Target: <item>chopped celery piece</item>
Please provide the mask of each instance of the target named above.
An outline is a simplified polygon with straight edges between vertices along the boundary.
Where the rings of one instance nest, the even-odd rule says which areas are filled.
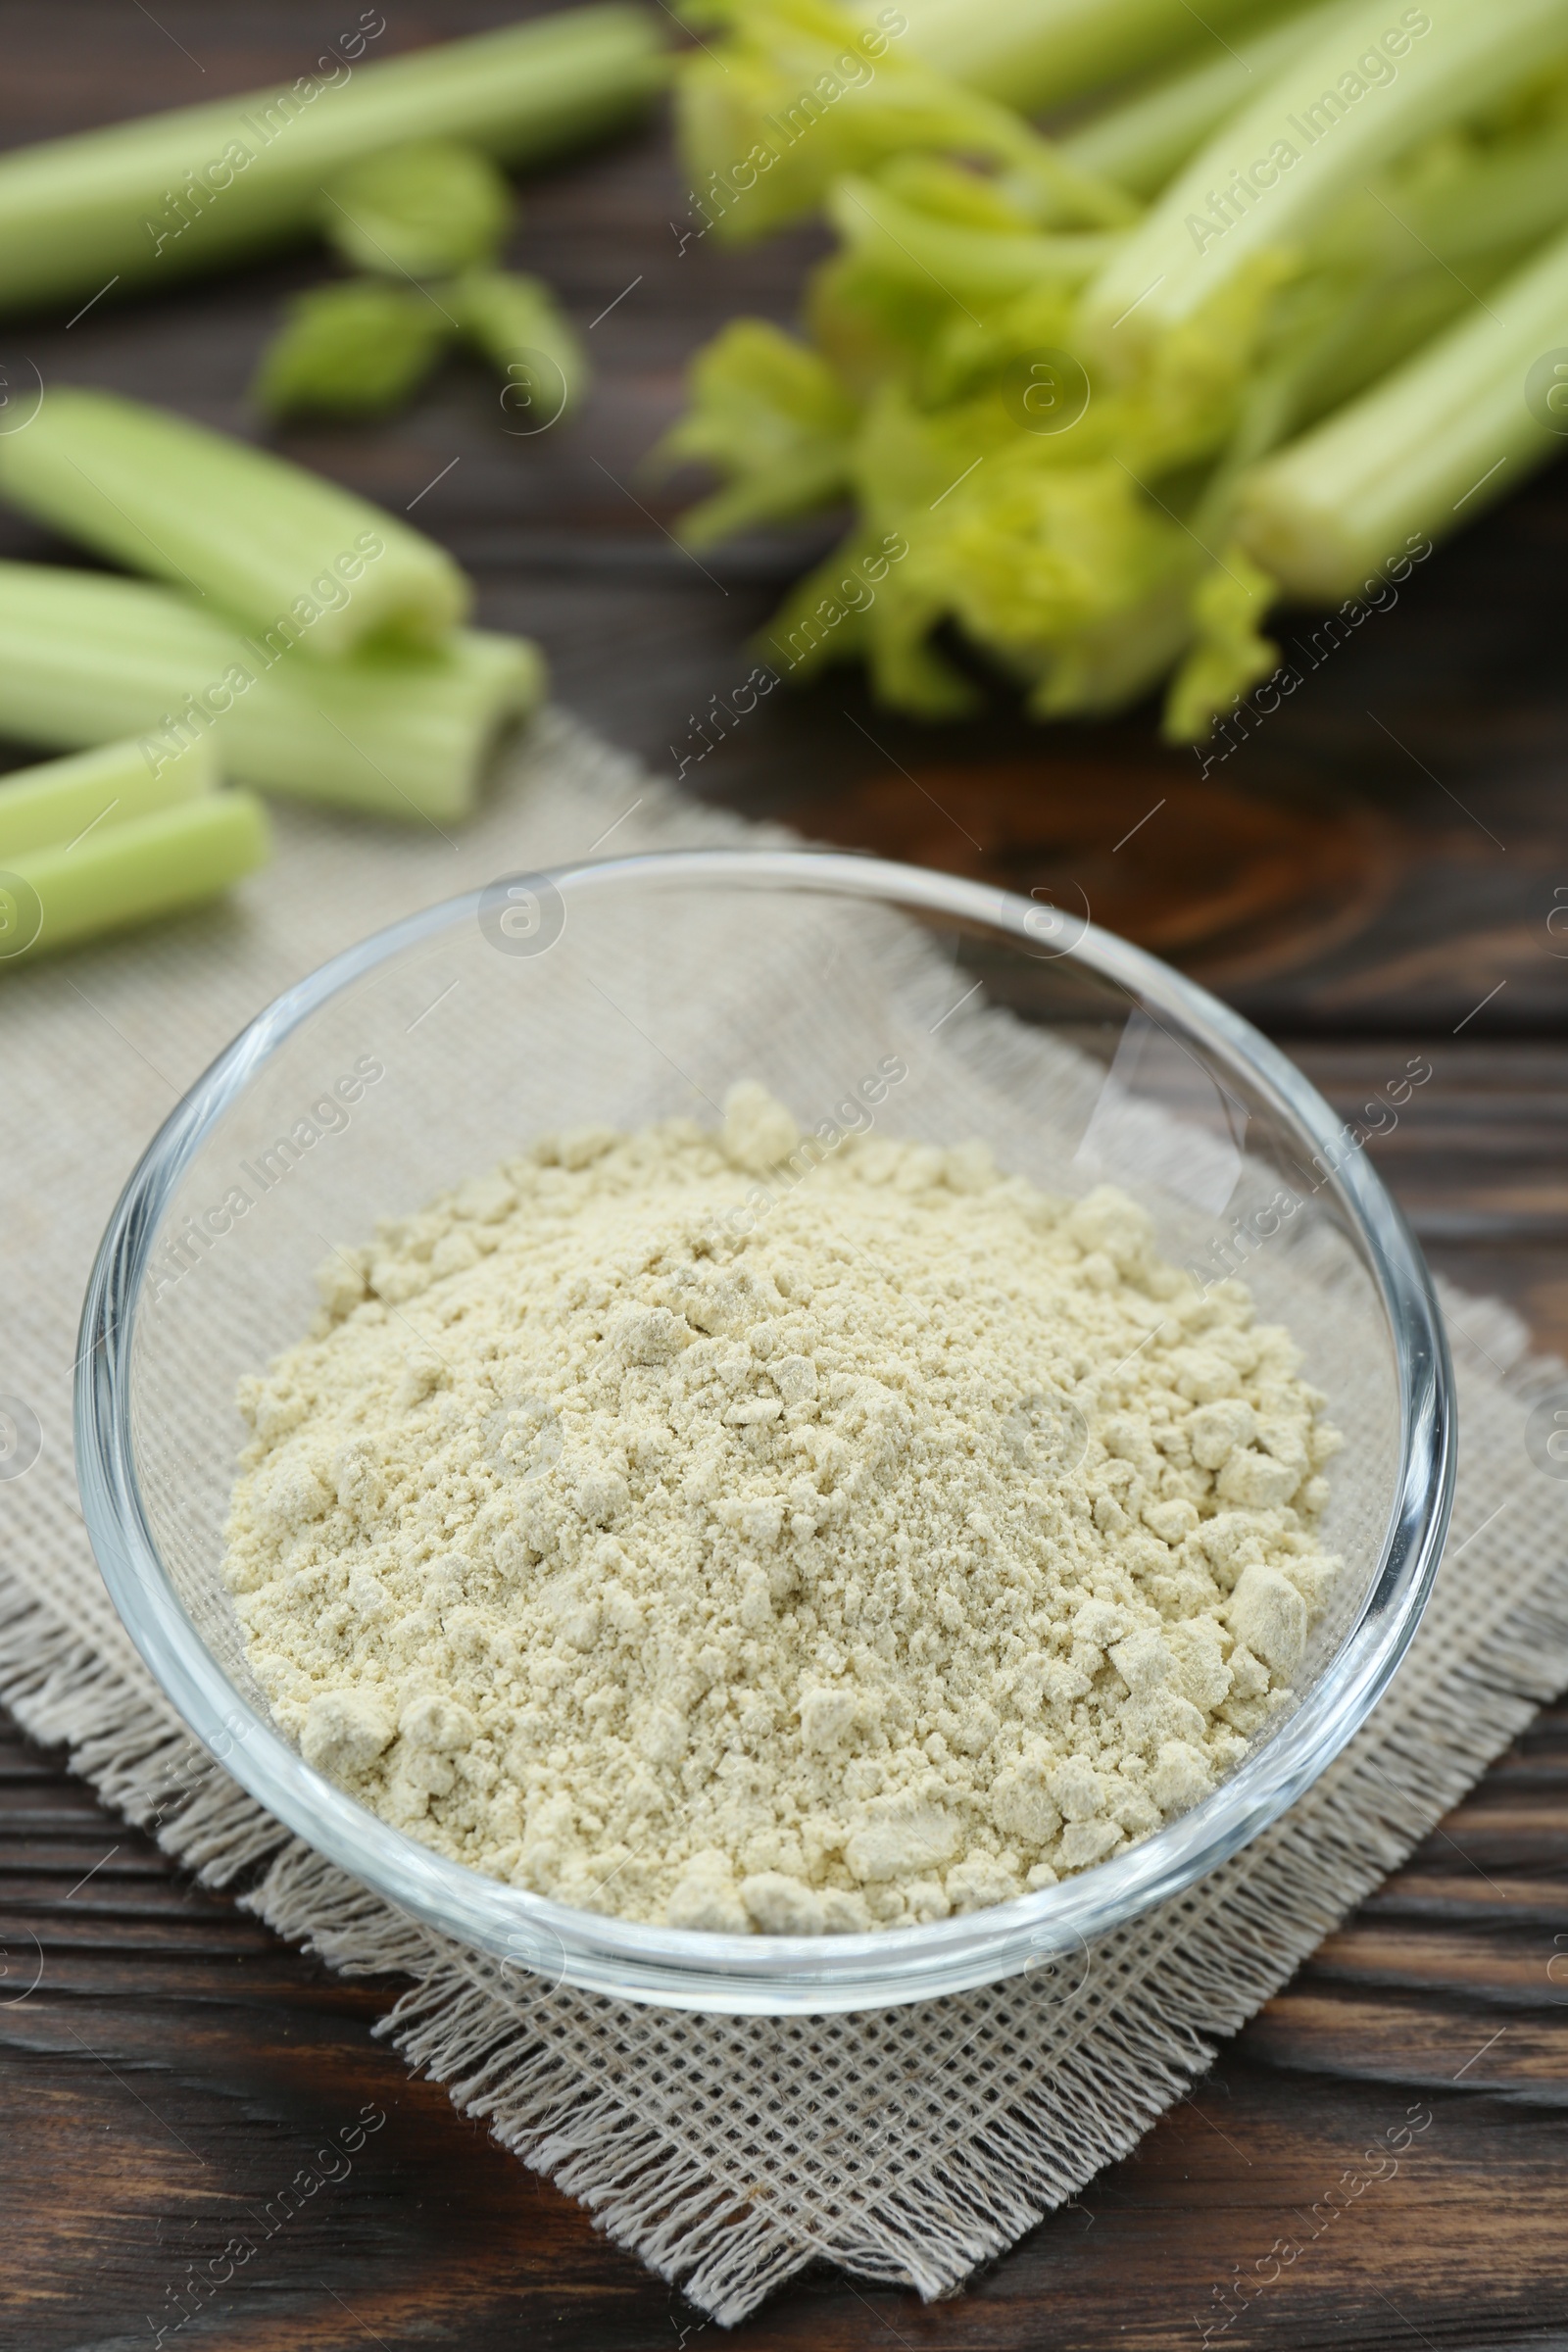
[[[532,165],[634,121],[665,79],[661,21],[654,14],[612,0],[384,60],[361,62],[378,31],[353,33],[292,83],[13,151],[0,159],[0,308],[95,295],[117,279],[122,290],[198,271],[311,232],[318,226],[322,184],[360,159],[414,138],[462,138],[510,166]]]
[[[1533,71],[1561,60],[1568,24],[1562,0],[1447,0],[1436,19],[1420,6],[1405,8],[1391,31],[1389,0],[1365,0],[1348,18],[1337,21],[1218,129],[1165,191],[1148,218],[1122,242],[1085,297],[1084,357],[1119,375],[1132,374],[1162,336],[1199,318],[1227,285],[1302,249],[1337,203],[1363,186],[1371,172],[1420,140],[1524,82]]]
[[[1309,600],[1339,600],[1362,585],[1368,574],[1419,537],[1432,538],[1458,527],[1562,449],[1561,432],[1544,421],[1526,397],[1530,371],[1568,337],[1568,239],[1566,234],[1489,294],[1486,310],[1453,326],[1373,388],[1247,474],[1237,498],[1236,531],[1250,554],[1291,595]]]
[[[476,148],[449,140],[414,141],[361,160],[323,186],[320,221],[324,237],[351,266],[375,273],[418,277],[444,275],[493,259],[506,236],[514,209],[511,187],[492,160]]]
[[[289,303],[281,329],[265,351],[251,389],[261,408],[275,417],[306,411],[340,416],[381,416],[399,407],[432,371],[453,332],[440,308],[421,290],[363,279],[310,288]]]
[[[250,792],[210,791],[114,826],[104,824],[74,845],[32,850],[16,857],[0,877],[0,969],[72,945],[93,935],[139,923],[212,898],[269,859],[271,835],[264,807]]]
[[[24,852],[71,843],[100,824],[118,826],[215,788],[220,774],[216,755],[207,739],[197,739],[157,773],[136,739],[108,745],[0,776],[0,864]]]
[[[466,813],[500,735],[537,706],[546,683],[542,659],[526,640],[465,629],[434,650],[401,651],[380,643],[338,664],[309,663],[240,632],[168,590],[100,575],[20,564],[0,564],[0,730],[20,740],[62,748],[137,735],[158,771],[193,739],[212,737],[228,772],[255,785],[400,818],[453,818]]]
[[[423,642],[436,641],[463,618],[471,597],[466,577],[450,557],[421,533],[339,487],[273,455],[202,428],[182,417],[103,392],[65,388],[50,391],[29,427],[0,439],[0,494],[72,537],[140,571],[178,583],[253,627],[272,632],[323,659],[337,659],[368,638],[389,633]]]

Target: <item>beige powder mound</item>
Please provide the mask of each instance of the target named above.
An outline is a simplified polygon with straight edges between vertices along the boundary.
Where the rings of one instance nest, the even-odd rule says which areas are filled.
[[[226,1569],[257,1675],[307,1758],[376,1812],[452,1858],[572,1905],[685,1928],[800,1934],[911,1924],[1001,1901],[1096,1863],[1197,1800],[1284,1703],[1336,1566],[1314,1538],[1334,1438],[1285,1331],[1256,1325],[1246,1290],[1231,1282],[1206,1297],[1154,1256],[1146,1215],[1108,1187],[1074,1204],[999,1174],[988,1151],[846,1137],[823,1159],[758,1086],[733,1093],[721,1136],[674,1119],[627,1137],[601,1129],[557,1136],[330,1261],[317,1334],[242,1389],[254,1435],[234,1495]],[[759,1191],[756,1172],[795,1152],[790,1167]]]

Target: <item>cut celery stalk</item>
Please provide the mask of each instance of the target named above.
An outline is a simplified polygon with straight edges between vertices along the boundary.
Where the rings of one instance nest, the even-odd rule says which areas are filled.
[[[382,61],[359,62],[378,32],[357,30],[292,83],[14,151],[0,159],[0,307],[13,308],[168,280],[316,230],[323,183],[353,162],[404,141],[448,136],[466,140],[510,165],[533,164],[632,121],[665,78],[659,20],[640,8],[614,4],[583,8]]]
[[[459,818],[468,813],[502,737],[539,706],[547,682],[543,658],[528,640],[498,633],[463,630],[437,651],[402,660],[377,650],[330,670],[293,667],[260,683],[272,689],[250,710],[236,704],[235,723],[222,744],[233,773],[273,789],[402,818]]]
[[[1361,586],[1369,574],[1422,537],[1434,539],[1470,521],[1486,504],[1513,490],[1532,470],[1564,449],[1561,434],[1539,420],[1527,398],[1527,379],[1535,364],[1561,346],[1568,331],[1568,235],[1562,236],[1526,267],[1489,292],[1486,309],[1442,335],[1369,392],[1250,471],[1237,494],[1236,537],[1290,594],[1312,601],[1341,599]]]
[[[1079,168],[1146,197],[1155,194],[1217,125],[1333,22],[1349,17],[1358,0],[1331,0],[1329,5],[1310,8],[1261,29],[1239,28],[1235,47],[1182,68],[1154,86],[1124,98],[1059,138],[1059,152]]]
[[[0,969],[69,946],[98,933],[136,924],[211,898],[267,861],[270,852],[270,831],[264,807],[250,792],[211,791],[112,827],[105,824],[74,845],[30,850],[14,858],[0,877]]]
[[[1391,0],[1368,0],[1291,61],[1251,102],[1223,123],[1110,260],[1084,299],[1086,343],[1112,375],[1129,371],[1158,339],[1221,296],[1245,270],[1302,248],[1319,222],[1381,165],[1424,137],[1480,109],[1562,55],[1568,21],[1565,0],[1434,0],[1434,12],[1407,6],[1390,29]]]
[[[180,416],[104,392],[51,387],[29,426],[0,438],[0,494],[55,528],[136,570],[162,577],[310,655],[336,661],[369,636],[389,633],[433,643],[465,617],[471,596],[466,576],[447,553],[415,529],[334,484],[266,452],[203,428]]]
[[[214,789],[219,781],[219,763],[210,742],[198,738],[156,774],[138,740],[122,741],[0,776],[0,864],[23,853],[74,842],[99,825],[118,826]]]
[[[1202,33],[1265,15],[1267,0],[1206,0],[1200,15],[1182,0],[901,0],[901,14],[907,19],[906,42],[924,61],[972,88],[1026,113],[1038,113],[1202,44]],[[877,21],[877,0],[866,0],[854,13],[868,24]]]
[[[399,818],[448,819],[466,814],[500,734],[534,709],[544,692],[545,668],[537,650],[523,639],[464,630],[436,650],[400,653],[381,645],[331,666],[278,656],[168,590],[107,576],[19,564],[0,564],[0,730],[20,740],[63,748],[138,735],[157,772],[192,740],[213,737],[226,772],[260,786]]]

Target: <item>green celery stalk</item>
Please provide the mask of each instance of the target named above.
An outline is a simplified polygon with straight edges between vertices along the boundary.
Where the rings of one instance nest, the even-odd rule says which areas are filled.
[[[0,564],[0,730],[21,740],[62,749],[138,735],[157,772],[191,741],[213,736],[227,772],[256,785],[398,818],[453,818],[466,813],[499,737],[537,706],[546,685],[543,659],[526,640],[464,629],[439,648],[405,653],[381,644],[331,665],[281,657],[168,590],[102,575],[22,564]]]
[[[182,585],[247,623],[328,661],[339,659],[368,637],[390,633],[420,642],[435,642],[463,619],[470,601],[469,584],[451,557],[416,530],[351,493],[275,456],[201,427],[185,418],[107,393],[64,387],[50,390],[29,426],[0,439],[0,494],[66,534],[137,570]]]
[[[100,824],[117,827],[216,788],[220,769],[210,742],[201,737],[156,773],[137,740],[126,740],[0,776],[0,864],[27,852],[74,842]]]
[[[851,250],[873,263],[885,275],[924,291],[961,284],[971,296],[1004,297],[1024,293],[1045,282],[1082,283],[1101,266],[1119,239],[1116,233],[1098,231],[1004,234],[940,220],[902,202],[894,192],[871,181],[846,178],[830,191],[828,215]]]
[[[136,924],[212,898],[269,859],[271,834],[264,806],[247,791],[210,791],[117,825],[105,825],[75,844],[29,850],[15,857],[0,878],[0,968],[68,947],[98,933]]]
[[[1311,601],[1342,599],[1418,537],[1435,538],[1469,521],[1492,500],[1512,491],[1531,471],[1563,449],[1562,435],[1539,420],[1525,395],[1534,364],[1562,345],[1568,329],[1568,235],[1564,235],[1488,294],[1486,309],[1446,332],[1371,390],[1247,473],[1238,491],[1234,529],[1241,543],[1293,596]]]
[[[234,773],[264,786],[397,817],[462,817],[469,812],[501,741],[543,700],[547,674],[542,657],[527,639],[464,629],[443,648],[408,660],[377,650],[330,670],[294,668],[259,683],[273,688],[250,710],[238,703],[224,751]]]
[[[900,14],[908,19],[907,43],[924,61],[976,90],[1028,114],[1039,113],[1200,45],[1203,29],[1226,28],[1265,14],[1266,0],[1215,0],[1199,14],[1181,0],[901,0]],[[862,22],[875,23],[879,7],[868,0],[855,12]]]
[[[1445,263],[1463,262],[1516,242],[1521,245],[1546,234],[1568,216],[1568,126],[1559,122],[1528,139],[1512,138],[1446,183],[1398,209],[1417,240]]]
[[[1061,136],[1058,151],[1078,168],[1146,197],[1155,195],[1200,143],[1259,86],[1259,77],[1270,77],[1333,23],[1351,15],[1356,0],[1330,0],[1330,5],[1310,8],[1257,31],[1238,31],[1237,46],[1186,65],[1155,85],[1121,100]]]
[[[1390,32],[1391,0],[1368,0],[1289,63],[1250,103],[1225,122],[1119,248],[1086,295],[1083,324],[1089,351],[1113,374],[1127,374],[1158,340],[1216,300],[1249,271],[1303,247],[1320,221],[1383,164],[1427,135],[1476,111],[1562,55],[1568,29],[1565,0],[1433,0],[1433,8],[1405,7]]]
[[[643,110],[664,77],[660,22],[642,9],[611,1],[388,59],[359,63],[386,24],[346,36],[291,83],[22,149],[0,158],[0,308],[93,296],[117,279],[122,290],[207,269],[317,230],[323,182],[365,157],[412,139],[462,138],[510,166],[532,165],[623,125]]]

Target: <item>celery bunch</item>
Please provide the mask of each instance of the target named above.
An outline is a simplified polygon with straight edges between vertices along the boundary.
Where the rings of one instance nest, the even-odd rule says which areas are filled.
[[[766,637],[777,664],[801,676],[830,661],[863,658],[885,701],[935,717],[971,709],[977,689],[935,641],[945,624],[1021,681],[1037,715],[1104,710],[1136,698],[1174,666],[1166,731],[1187,741],[1276,662],[1260,624],[1277,594],[1345,596],[1410,533],[1453,529],[1558,447],[1555,419],[1525,398],[1531,365],[1568,337],[1568,10],[1561,0],[1446,0],[1440,10],[1343,0],[1255,32],[1250,94],[1236,110],[1237,73],[1189,66],[1082,125],[1054,155],[1071,180],[1005,151],[919,134],[833,182],[825,199],[841,248],[811,278],[803,340],[757,321],[735,321],[694,364],[691,409],[662,444],[663,462],[703,461],[724,484],[686,517],[691,542],[848,504],[855,519],[844,545],[789,598]],[[1082,188],[1146,192],[1152,145],[1168,179],[1143,217],[1125,224],[1082,200]],[[867,584],[866,562],[895,545],[902,551]]]

